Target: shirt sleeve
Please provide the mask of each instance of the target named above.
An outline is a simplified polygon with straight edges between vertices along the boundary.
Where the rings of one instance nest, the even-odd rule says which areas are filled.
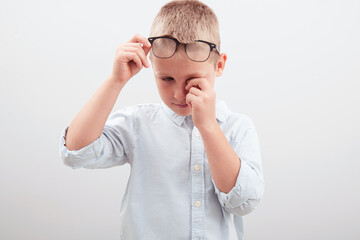
[[[241,165],[236,182],[235,186],[227,193],[222,192],[217,188],[215,183],[212,178],[213,184],[220,203],[223,208],[230,213],[239,216],[245,215],[257,208],[264,191],[264,183],[260,149],[257,132],[251,118],[250,121],[250,125],[237,145],[234,149],[238,155]]]
[[[129,162],[132,156],[134,145],[135,134],[134,127],[134,107],[126,107],[110,115],[99,138],[98,138],[86,146],[78,150],[69,150],[65,145],[66,135],[69,125],[64,129],[61,136],[60,147],[60,154],[64,164],[74,169],[79,168],[86,168],[93,169],[108,168],[122,165]]]

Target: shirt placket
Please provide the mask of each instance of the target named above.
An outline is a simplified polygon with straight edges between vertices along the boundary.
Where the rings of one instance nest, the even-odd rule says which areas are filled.
[[[191,209],[192,213],[192,240],[197,240],[204,239],[205,227],[204,190],[205,189],[204,182],[204,160],[203,156],[204,152],[204,148],[201,137],[200,133],[196,127],[194,126],[191,137],[191,157],[192,179],[192,205]]]

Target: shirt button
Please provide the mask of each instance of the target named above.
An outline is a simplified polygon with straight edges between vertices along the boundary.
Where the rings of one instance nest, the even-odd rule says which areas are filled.
[[[200,207],[201,206],[201,202],[200,201],[196,201],[195,204],[196,207]]]
[[[194,134],[196,137],[200,137],[200,133],[199,132],[195,132]]]
[[[200,170],[200,166],[196,164],[194,167],[195,170],[198,171]]]

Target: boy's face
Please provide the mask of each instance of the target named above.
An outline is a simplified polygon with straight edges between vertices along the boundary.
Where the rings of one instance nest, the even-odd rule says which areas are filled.
[[[203,78],[208,82],[211,87],[214,87],[214,81],[216,76],[220,76],[222,69],[219,71],[214,70],[214,64],[209,61],[203,62],[195,62],[189,59],[186,55],[184,48],[181,44],[173,57],[165,59],[157,58],[156,56],[152,56],[152,66],[159,94],[164,103],[177,114],[184,116],[191,115],[192,112],[190,107],[186,103],[186,96],[188,92],[185,88],[188,82],[195,78]],[[174,56],[177,54],[182,56]]]

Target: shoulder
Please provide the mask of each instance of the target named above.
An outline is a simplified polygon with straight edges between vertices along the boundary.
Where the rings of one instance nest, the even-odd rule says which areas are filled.
[[[232,112],[231,112],[228,117],[227,119],[227,123],[231,125],[237,126],[241,126],[243,128],[247,128],[245,129],[251,128],[255,128],[253,120],[250,116],[247,115],[242,113]]]
[[[144,103],[140,104],[137,104],[129,106],[123,107],[111,113],[110,118],[118,117],[120,116],[132,118],[147,118],[152,116],[157,113],[160,108],[160,103]]]
[[[251,117],[243,113],[235,112],[231,110],[223,100],[218,100],[218,110],[217,114],[224,120],[224,124],[230,126],[237,127],[242,126],[240,127],[245,128],[254,127],[254,125],[253,121]]]
[[[226,107],[226,115],[225,120],[221,125],[221,127],[224,133],[230,142],[231,143],[239,143],[241,140],[250,129],[255,129],[255,127],[253,119],[248,115],[243,113],[235,112]]]
[[[255,131],[255,126],[253,121],[251,117],[245,114],[233,112],[229,116],[226,122],[226,127],[231,134],[231,139],[238,142],[239,141],[244,137],[249,130],[254,129]]]
[[[142,114],[150,114],[154,112],[155,111],[159,110],[161,105],[159,104],[161,103],[141,103],[143,104],[138,104],[133,106],[137,112],[141,113]]]

